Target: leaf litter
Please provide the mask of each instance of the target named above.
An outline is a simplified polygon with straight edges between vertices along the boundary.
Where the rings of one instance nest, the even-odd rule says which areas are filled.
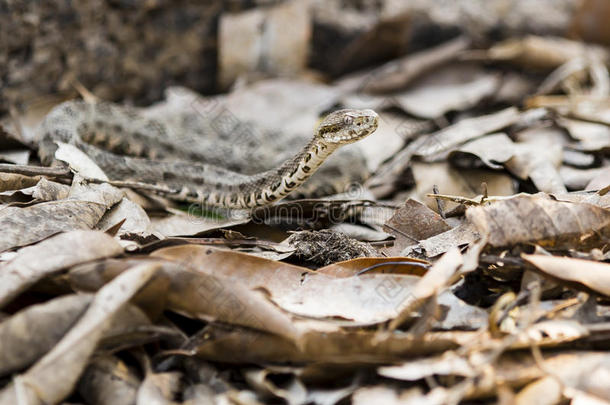
[[[327,168],[295,197],[247,213],[172,202],[155,195],[150,185],[108,180],[104,172],[74,145],[61,144],[56,156],[68,167],[42,167],[36,157],[35,134],[42,118],[66,94],[45,94],[4,111],[5,100],[0,100],[0,340],[0,403],[291,403],[531,403],[543,397],[547,403],[610,403],[608,340],[610,197],[610,105],[608,35],[591,39],[580,24],[584,15],[594,22],[609,11],[594,1],[545,11],[546,1],[533,21],[520,0],[511,8],[480,7],[476,13],[464,0],[448,4],[444,12],[426,2],[385,1],[375,2],[310,2],[285,2],[228,10],[219,8],[218,35],[191,32],[213,43],[219,57],[214,76],[217,94],[205,96],[187,88],[167,86],[137,111],[152,118],[197,120],[197,114],[217,115],[218,131],[237,137],[237,129],[249,128],[259,142],[250,149],[234,142],[236,159],[251,160],[266,147],[275,161],[253,161],[252,168],[272,167],[294,151],[277,144],[306,142],[320,117],[336,108],[374,108],[382,117],[376,134],[347,148],[342,159],[354,168],[347,174]],[[71,82],[86,97],[107,98],[109,93],[84,76],[86,86]],[[401,48],[399,38],[382,34],[388,28],[413,31]],[[341,49],[338,61],[323,60],[329,49]],[[109,97],[127,103],[134,101],[127,93]],[[252,42],[232,39],[248,32]],[[167,72],[161,60],[152,69]],[[425,39],[430,30],[444,34]],[[174,133],[176,143],[189,141]]]

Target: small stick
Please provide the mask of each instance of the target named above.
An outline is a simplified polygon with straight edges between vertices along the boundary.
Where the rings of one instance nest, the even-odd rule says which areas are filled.
[[[446,215],[444,211],[444,205],[441,199],[439,198],[435,198],[437,205],[438,211],[440,215],[443,219],[446,219]],[[433,193],[434,195],[438,195],[439,194],[439,190],[437,184],[433,185]]]
[[[71,179],[72,177],[72,172],[68,168],[56,167],[33,166],[27,165],[8,164],[0,163],[0,172],[18,174],[29,176],[33,176],[40,175],[54,178]]]

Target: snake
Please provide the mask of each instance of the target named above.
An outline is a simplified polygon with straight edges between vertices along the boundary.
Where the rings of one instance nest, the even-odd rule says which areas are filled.
[[[173,200],[198,203],[206,206],[233,209],[249,209],[268,205],[277,202],[295,190],[313,174],[332,153],[342,146],[361,140],[374,132],[379,125],[379,116],[372,109],[340,109],[327,114],[318,124],[310,141],[300,150],[281,164],[268,170],[250,174],[240,173],[218,165],[204,162],[201,155],[195,151],[180,150],[171,140],[172,130],[161,120],[142,115],[137,109],[105,101],[90,102],[72,99],[57,106],[44,117],[37,139],[39,156],[42,163],[48,165],[65,164],[54,158],[58,145],[64,143],[75,146],[88,156],[112,180],[152,185],[156,193]]]

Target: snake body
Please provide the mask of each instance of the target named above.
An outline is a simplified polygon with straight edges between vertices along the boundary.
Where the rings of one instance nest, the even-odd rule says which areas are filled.
[[[162,121],[142,116],[137,110],[106,102],[89,103],[81,101],[68,101],[54,108],[44,119],[39,137],[39,155],[43,164],[54,164],[58,142],[72,144],[89,156],[111,180],[138,182],[162,187],[165,191],[157,191],[174,200],[197,202],[207,206],[241,209],[267,205],[283,198],[298,187],[316,171],[329,155],[343,145],[352,143],[367,136],[376,130],[379,118],[374,111],[347,109],[335,111],[326,116],[317,127],[311,140],[304,148],[280,165],[272,169],[254,174],[242,174],[217,165],[203,163],[196,151],[191,152],[178,149],[171,139],[171,133]],[[185,153],[189,160],[184,160]]]

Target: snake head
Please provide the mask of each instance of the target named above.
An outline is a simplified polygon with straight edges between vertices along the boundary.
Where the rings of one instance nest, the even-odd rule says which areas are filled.
[[[369,135],[377,129],[379,118],[375,111],[368,109],[359,110],[357,109],[343,109],[332,112],[323,119],[317,129],[317,136],[326,143],[331,144],[345,144],[352,143]]]

